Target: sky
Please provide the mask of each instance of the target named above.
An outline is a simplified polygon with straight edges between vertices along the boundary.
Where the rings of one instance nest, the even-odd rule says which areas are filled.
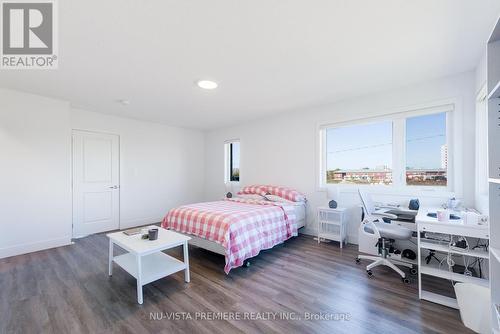
[[[407,167],[418,168],[441,168],[441,146],[446,144],[446,113],[440,113],[438,114],[426,115],[407,119],[406,128],[407,146]]]
[[[327,170],[338,169],[355,169],[368,168],[372,169],[381,166],[392,168],[392,121],[386,121],[369,124],[365,124],[336,128],[327,129]],[[441,145],[446,144],[446,113],[421,116],[406,119],[407,166],[413,168],[441,168]]]

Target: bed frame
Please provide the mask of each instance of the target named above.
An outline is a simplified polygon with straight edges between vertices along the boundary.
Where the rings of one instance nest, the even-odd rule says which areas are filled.
[[[214,241],[207,240],[190,234],[185,234],[177,231],[175,232],[180,233],[190,237],[189,244],[193,245],[200,248],[225,256],[225,250],[223,246],[219,244]],[[306,223],[306,216],[302,219],[297,221],[297,225],[298,225],[297,229],[304,227]],[[249,259],[246,259],[244,264],[247,268],[250,264]]]

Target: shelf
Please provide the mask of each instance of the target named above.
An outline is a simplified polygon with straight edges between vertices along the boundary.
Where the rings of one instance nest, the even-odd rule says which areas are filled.
[[[341,221],[329,220],[319,220],[319,224],[326,224],[330,225],[341,226],[342,224],[342,222]]]
[[[330,233],[322,232],[317,235],[321,238],[332,240],[335,241],[340,241],[341,237],[340,238],[340,234]]]
[[[487,99],[498,98],[500,97],[500,82],[499,80],[490,92]]]
[[[320,211],[323,211],[329,213],[342,213],[346,211],[348,209],[346,208],[339,207],[335,208],[331,208],[322,206],[323,207],[318,207],[319,212]]]
[[[500,184],[500,178],[489,178],[489,182],[492,183]]]
[[[436,262],[430,262],[433,263],[428,265],[424,263],[421,264],[420,271],[423,275],[424,274],[441,278],[451,280],[458,282],[472,283],[480,285],[485,287],[489,287],[489,280],[475,277],[467,276],[449,271],[447,265],[443,264],[442,268],[446,268],[441,270]]]
[[[461,250],[454,248],[449,249],[448,243],[444,244],[445,243],[436,243],[424,241],[420,241],[420,248],[430,249],[441,252],[449,253],[468,256],[480,258],[489,259],[489,254],[487,251],[479,250]]]
[[[500,249],[494,247],[490,247],[490,252],[497,261],[500,262]]]
[[[490,234],[488,225],[468,225],[464,224],[462,220],[453,223],[447,222],[438,222],[436,218],[434,221],[424,222],[417,224],[418,232],[429,232],[445,234],[459,236],[464,236],[472,238],[489,239],[489,234]]]
[[[182,262],[162,252],[158,252],[142,257],[141,260],[141,265],[142,269],[141,276],[143,284],[147,284],[174,273],[182,270],[186,268],[186,265]],[[130,253],[129,253],[114,257],[113,261],[121,267],[131,275],[137,279],[137,261],[136,256]]]
[[[459,308],[456,299],[449,297],[441,295],[427,291],[422,290],[421,293],[421,299],[436,303],[457,309]]]

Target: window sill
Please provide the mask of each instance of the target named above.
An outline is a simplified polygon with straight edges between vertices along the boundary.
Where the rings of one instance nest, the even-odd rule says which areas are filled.
[[[238,185],[240,184],[240,181],[227,181],[223,182],[227,185],[229,184]]]
[[[357,193],[359,188],[361,188],[373,194],[398,196],[413,197],[451,198],[455,196],[455,193],[451,190],[445,187],[431,187],[425,188],[418,186],[408,186],[396,187],[392,186],[370,185],[335,185],[323,185],[318,188],[318,192],[327,192],[329,187],[338,187],[341,193],[350,193],[352,194]]]

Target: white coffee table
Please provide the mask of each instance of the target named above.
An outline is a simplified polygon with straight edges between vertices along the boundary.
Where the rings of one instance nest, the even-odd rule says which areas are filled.
[[[143,304],[143,296],[142,287],[147,284],[182,270],[185,272],[185,283],[190,281],[189,269],[188,242],[191,238],[187,236],[155,226],[151,226],[151,228],[158,228],[158,239],[153,241],[146,239],[141,239],[141,234],[130,236],[126,235],[121,231],[108,234],[109,242],[109,276],[112,276],[113,261],[138,280],[137,281],[137,299],[139,304]],[[183,245],[184,257],[184,262],[177,260],[161,251]],[[115,244],[129,252],[115,257],[113,255],[113,248]]]

